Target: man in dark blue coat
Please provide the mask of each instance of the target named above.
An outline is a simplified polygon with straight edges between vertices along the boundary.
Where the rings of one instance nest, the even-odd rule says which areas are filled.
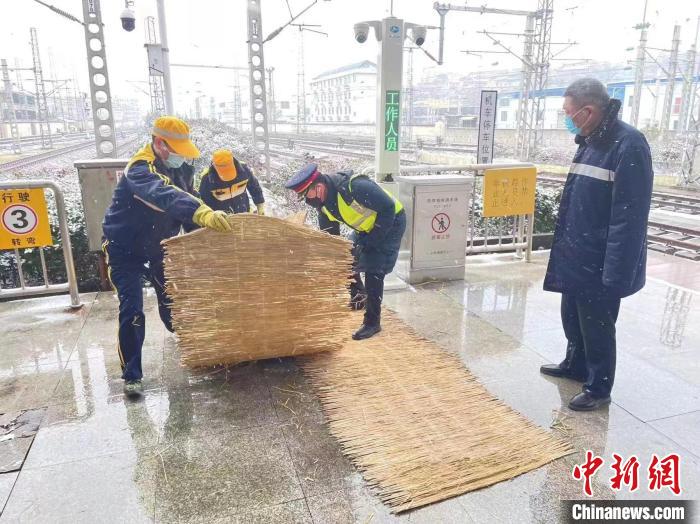
[[[565,123],[578,145],[563,191],[556,228],[544,285],[545,290],[562,293],[561,312],[563,327],[568,342],[564,360],[559,364],[542,366],[541,372],[548,375],[573,379],[584,383],[582,391],[571,399],[569,407],[574,410],[592,410],[609,403],[615,374],[616,356],[615,324],[617,319],[621,298],[634,294],[644,286],[646,267],[646,235],[653,181],[653,172],[649,145],[641,132],[618,119],[620,101],[609,98],[606,88],[596,79],[586,78],[573,82],[566,90],[564,103]]]
[[[160,317],[167,329],[173,331],[170,312],[170,301],[165,292],[162,240],[177,235],[182,227],[188,230],[201,226],[219,231],[231,230],[224,211],[213,210],[199,199],[193,187],[193,168],[185,159],[198,157],[200,152],[190,139],[190,129],[184,121],[172,116],[163,116],[154,121],[151,141],[143,146],[130,160],[114,191],[111,205],[106,212],[103,224],[104,239],[103,248],[107,261],[109,278],[119,297],[119,326],[117,347],[125,385],[124,390],[128,396],[139,396],[142,391],[142,348],[145,336],[145,317],[143,309],[142,282],[144,278],[151,282],[156,292]]]

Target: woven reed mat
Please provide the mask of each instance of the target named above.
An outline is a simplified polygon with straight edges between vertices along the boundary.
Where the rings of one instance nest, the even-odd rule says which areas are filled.
[[[368,340],[357,342],[351,340],[340,350],[303,359],[303,368],[320,397],[331,432],[348,456],[385,503],[396,513],[419,507],[494,484],[532,470],[571,452],[570,446],[534,424],[491,395],[465,368],[459,358],[446,352],[434,343],[416,334],[404,323],[385,310],[382,333]],[[358,324],[359,316],[351,314],[351,325]]]
[[[352,264],[351,245],[347,240],[314,230],[297,223],[300,217],[294,217],[289,221],[251,214],[240,214],[230,217],[233,232],[220,233],[209,230],[199,230],[164,241],[166,290],[172,301],[173,326],[177,334],[182,364],[193,367],[232,364],[244,361],[305,354],[340,348],[347,335],[342,326],[334,326],[333,318],[347,313],[347,286]]]

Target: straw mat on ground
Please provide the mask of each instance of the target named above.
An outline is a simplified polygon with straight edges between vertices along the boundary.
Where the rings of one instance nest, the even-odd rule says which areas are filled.
[[[164,241],[166,290],[172,301],[173,325],[177,334],[182,363],[193,367],[236,363],[244,361],[311,353],[339,348],[347,336],[342,327],[334,325],[333,318],[346,313],[348,276],[351,272],[352,258],[348,241],[278,218],[248,214],[230,216],[233,232],[220,233],[209,230],[200,230]]]
[[[494,397],[467,371],[459,359],[418,335],[393,315],[385,313],[382,333],[368,340],[357,342],[350,340],[341,350],[305,358],[303,366],[320,398],[332,433],[343,449],[384,501],[397,513],[445,499],[511,478],[534,469],[571,452],[568,444],[535,425]],[[357,324],[357,315],[348,315],[341,321],[349,326]]]

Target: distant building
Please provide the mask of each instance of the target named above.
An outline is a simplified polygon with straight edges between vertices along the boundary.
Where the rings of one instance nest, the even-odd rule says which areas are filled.
[[[310,84],[311,95],[309,113],[309,122],[319,122],[375,123],[376,118],[376,80],[377,74],[376,65],[369,61],[363,61],[327,71],[315,77]]]
[[[664,101],[668,87],[667,79],[645,80],[639,109],[638,128],[645,130],[659,128],[662,116]],[[565,129],[564,121],[565,115],[562,109],[566,85],[558,87],[547,88],[544,92],[544,129]],[[619,116],[622,120],[629,122],[632,114],[634,94],[634,80],[607,83],[606,87],[611,98],[619,99],[622,103]],[[516,128],[519,97],[519,92],[502,93],[499,98],[497,124],[498,128],[511,129]],[[679,129],[683,82],[683,78],[679,76],[675,81],[672,100],[670,116],[667,131],[675,131]],[[694,112],[697,116],[698,107],[696,105]],[[700,81],[700,75],[694,81]]]
[[[514,70],[483,71],[464,75],[449,74],[436,70],[414,86],[413,116],[412,120],[415,125],[433,125],[438,122],[443,122],[449,127],[472,127],[477,125],[479,94],[482,89],[496,89],[498,93],[497,129],[515,129],[517,125],[521,72]],[[630,66],[603,62],[587,62],[571,64],[550,69],[547,86],[544,91],[543,122],[544,129],[564,129],[563,96],[566,87],[574,80],[588,76],[597,78],[607,86],[610,96],[622,100],[620,117],[629,123],[632,110],[634,86],[634,70]],[[645,69],[645,78],[640,105],[638,126],[645,130],[658,128],[663,110],[663,104],[668,84],[666,76],[656,64],[650,62]],[[678,130],[684,79],[679,72],[675,81],[668,131]],[[699,108],[697,103],[695,109],[696,116]],[[700,81],[700,75],[694,81]]]
[[[35,96],[28,92],[16,89],[12,93],[12,97],[14,106],[15,118],[18,125],[20,136],[26,136],[34,134],[36,118],[36,113]],[[10,125],[11,117],[10,111],[3,105],[2,114],[0,114],[0,139],[11,137]],[[0,100],[5,100],[5,94],[3,86],[0,86]]]
[[[57,134],[69,132],[83,131],[92,127],[92,123],[89,113],[89,103],[86,94],[71,93],[66,89],[61,90],[53,90],[47,98],[48,118],[50,122],[51,132]],[[38,111],[35,94],[13,86],[12,95],[16,120],[20,136],[28,136],[37,135],[41,132],[38,120]],[[11,137],[10,124],[11,120],[9,111],[5,108],[0,115],[0,139]],[[0,99],[4,99],[4,88],[0,85]],[[128,103],[133,106],[132,100]]]

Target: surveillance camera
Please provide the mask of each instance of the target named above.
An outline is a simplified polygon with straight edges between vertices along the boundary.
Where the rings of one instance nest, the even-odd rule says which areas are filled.
[[[358,23],[354,25],[354,32],[355,38],[358,43],[364,43],[367,39],[369,31],[369,23]]]
[[[412,38],[417,46],[422,46],[425,41],[427,31],[426,27],[422,26],[416,26],[412,28]]]
[[[133,31],[135,28],[135,24],[136,20],[134,11],[129,8],[125,8],[122,12],[120,16],[121,22],[123,29],[129,32]]]

